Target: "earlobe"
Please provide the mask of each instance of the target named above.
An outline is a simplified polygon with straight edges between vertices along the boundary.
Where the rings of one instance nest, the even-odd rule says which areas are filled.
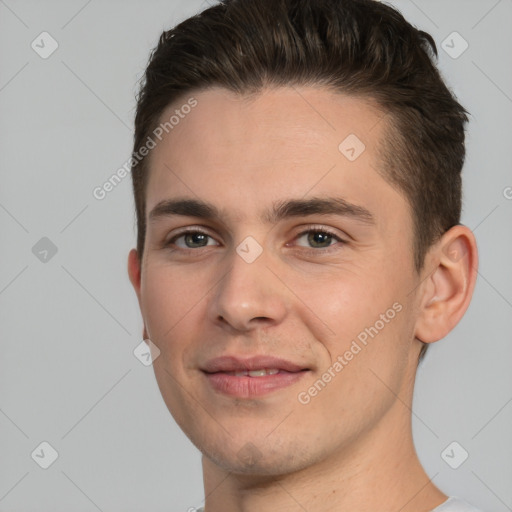
[[[446,336],[458,323],[468,308],[476,282],[478,259],[476,243],[474,236],[470,229],[465,226],[457,225],[448,230],[430,250],[428,260],[433,267],[424,270],[429,273],[420,288],[420,309],[416,324],[415,333],[416,338],[426,343],[431,343],[439,340]]]

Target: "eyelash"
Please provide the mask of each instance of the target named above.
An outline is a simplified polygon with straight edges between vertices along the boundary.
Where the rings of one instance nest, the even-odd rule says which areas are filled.
[[[331,236],[338,244],[333,244],[323,248],[306,247],[302,247],[303,250],[309,253],[319,254],[318,253],[328,254],[334,250],[339,250],[339,244],[343,245],[347,243],[346,241],[341,238],[335,233],[326,228],[318,226],[308,226],[307,228],[295,235],[294,240],[310,233],[322,233]],[[213,239],[215,238],[205,231],[198,228],[188,228],[173,236],[173,237],[164,243],[164,247],[171,247],[175,243],[177,239],[190,234],[203,234]],[[200,250],[212,246],[205,246],[198,248],[184,248],[178,247],[173,249],[177,251],[194,251],[199,252]]]

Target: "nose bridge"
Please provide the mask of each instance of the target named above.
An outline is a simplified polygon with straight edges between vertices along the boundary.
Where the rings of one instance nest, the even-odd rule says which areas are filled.
[[[286,313],[286,298],[283,294],[283,290],[274,274],[268,267],[271,267],[270,255],[253,237],[248,237],[233,249],[229,259],[229,269],[219,283],[210,305],[210,314],[213,321],[226,323],[238,330],[247,330],[264,320],[269,324],[280,322]]]

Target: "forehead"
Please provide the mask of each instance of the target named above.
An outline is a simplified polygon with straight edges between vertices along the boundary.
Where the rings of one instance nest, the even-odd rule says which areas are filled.
[[[338,145],[349,135],[354,135],[366,143],[366,149],[372,152],[372,146],[379,140],[382,130],[378,128],[385,116],[374,101],[335,93],[322,88],[288,86],[263,90],[253,95],[239,95],[222,88],[214,88],[197,92],[193,96],[197,104],[188,114],[178,117],[173,113],[178,113],[187,101],[185,97],[168,107],[161,117],[163,123],[173,116],[175,124],[169,132],[169,136],[161,146],[169,145],[179,150],[182,145],[199,150],[206,149],[210,160],[226,160],[242,156],[236,152],[258,157],[254,161],[255,165],[263,165],[280,156],[289,159],[295,154],[297,160],[302,160],[307,151],[330,147],[332,155],[339,157]],[[261,151],[261,145],[264,141],[268,144],[266,153]],[[213,146],[217,150],[212,153]],[[176,154],[178,158],[185,156]]]
[[[389,185],[376,170],[381,164],[377,150],[387,127],[384,114],[371,101],[331,92],[325,89],[308,87],[282,87],[265,90],[253,96],[241,96],[221,88],[198,91],[190,95],[197,103],[193,109],[179,110],[191,97],[185,97],[171,105],[161,116],[161,123],[175,115],[174,123],[150,155],[150,174],[147,191],[147,213],[157,203],[170,197],[197,196],[231,211],[238,220],[263,209],[263,201],[269,203],[285,199],[337,194],[356,204],[363,202],[367,209],[378,212],[389,201],[405,201],[400,192]]]

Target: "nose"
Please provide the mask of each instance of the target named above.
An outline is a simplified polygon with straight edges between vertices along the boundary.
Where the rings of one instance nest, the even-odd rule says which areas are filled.
[[[286,288],[278,278],[275,269],[271,267],[270,262],[265,250],[256,260],[248,263],[234,250],[229,262],[230,268],[218,284],[210,300],[208,314],[210,321],[224,328],[239,332],[246,332],[258,327],[267,327],[276,325],[283,321],[287,313],[288,307],[288,298],[286,292]]]

